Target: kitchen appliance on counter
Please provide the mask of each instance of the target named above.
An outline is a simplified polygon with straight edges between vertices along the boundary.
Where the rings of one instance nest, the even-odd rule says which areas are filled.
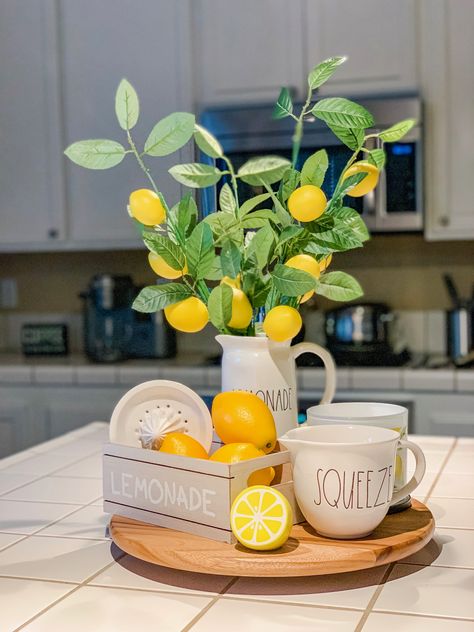
[[[470,298],[461,298],[451,275],[445,274],[443,277],[448,293],[453,304],[453,308],[447,311],[446,324],[446,343],[448,355],[457,367],[462,368],[466,368],[474,365],[474,288]]]
[[[348,305],[326,312],[325,321],[326,346],[333,355],[337,365],[360,366],[402,366],[408,362],[411,356],[403,341],[403,336],[395,316],[385,304],[379,303],[361,303]]]
[[[397,231],[421,231],[423,227],[422,104],[418,96],[396,96],[364,99],[357,98],[357,102],[364,106],[373,114],[377,126],[367,132],[380,131],[403,119],[416,118],[417,124],[401,141],[385,145],[386,165],[375,191],[361,198],[345,198],[345,204],[354,208],[361,214],[372,232]],[[256,106],[221,107],[205,110],[200,117],[202,124],[218,138],[226,155],[232,160],[236,170],[249,159],[257,155],[273,154],[291,158],[293,122],[289,117],[278,120],[272,118],[273,104]],[[300,169],[305,160],[318,149],[324,148],[328,151],[329,165],[323,186],[326,196],[331,197],[338,178],[352,152],[334,135],[322,121],[308,119],[296,168]],[[218,186],[202,190],[202,205],[204,216],[215,210],[219,191],[227,179],[222,178]],[[239,181],[238,185],[241,202],[263,191]],[[367,145],[374,148],[381,142],[373,138],[368,140]],[[226,171],[228,167],[216,160],[216,165]],[[211,158],[201,155],[201,161],[213,162]]]
[[[110,275],[104,274],[93,277],[86,292],[79,294],[83,300],[84,328],[84,344],[86,356],[94,362],[115,362],[133,358],[168,358],[176,355],[176,334],[167,322],[162,312],[155,314],[143,314],[133,311],[131,305],[139,290],[134,284],[130,276],[124,275]]]

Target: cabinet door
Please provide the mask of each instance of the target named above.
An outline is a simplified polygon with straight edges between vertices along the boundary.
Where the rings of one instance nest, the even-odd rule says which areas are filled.
[[[177,110],[185,111],[190,109],[188,66],[189,38],[184,31],[189,27],[188,3],[163,0],[100,0],[60,0],[60,23],[62,46],[62,75],[64,102],[65,145],[77,140],[91,138],[111,138],[127,145],[126,135],[116,121],[114,109],[115,90],[124,76],[136,87],[141,101],[140,120],[132,132],[138,146],[142,148],[148,134],[159,119]],[[103,244],[110,248],[141,243],[126,211],[129,194],[134,189],[147,187],[147,181],[133,156],[127,155],[120,165],[106,171],[89,171],[67,161],[66,170],[70,237],[75,246],[99,247]],[[173,205],[178,199],[180,187],[166,171],[181,159],[177,153],[168,157],[145,159],[166,199]]]
[[[48,429],[49,437],[53,438],[66,433],[95,421],[109,421],[116,403],[123,393],[121,389],[98,388],[94,389],[76,387],[72,389],[62,389],[56,392],[55,398],[46,405],[46,413],[48,421]]]
[[[45,439],[47,437],[37,434],[38,427],[42,427],[42,423],[34,424],[35,428],[33,428],[32,410],[29,404],[25,401],[8,398],[2,394],[2,403],[0,409],[0,458],[7,456],[31,446]]]
[[[323,59],[339,55],[346,55],[349,59],[321,89],[321,93],[341,95],[379,93],[384,91],[412,89],[416,87],[415,36],[416,10],[414,0],[359,0],[350,3],[346,0],[306,0],[307,17],[305,21],[307,44],[307,71]]]
[[[63,204],[60,165],[61,144],[59,130],[59,94],[57,80],[56,24],[53,0],[31,1],[4,0],[0,6],[0,250],[22,249],[22,245],[59,240],[63,235],[64,222],[62,212]]]
[[[468,0],[453,2],[446,0],[423,0],[421,7],[421,61],[425,107],[425,137],[427,238],[433,240],[474,239],[474,201],[471,182],[474,171],[473,133],[474,125],[474,83],[472,77],[472,65],[474,58],[474,39],[469,35],[474,29],[474,4]]]
[[[300,92],[303,80],[302,0],[257,0],[240,0],[236,2],[224,2],[220,0],[194,0],[192,4],[196,53],[193,58],[196,81],[197,98],[200,106],[212,104],[271,101],[276,100],[281,86],[288,86]]]
[[[458,394],[452,395],[447,394],[441,395],[429,394],[431,395],[417,395],[416,400],[416,421],[414,430],[417,434],[459,436],[470,437],[474,436],[474,396]]]

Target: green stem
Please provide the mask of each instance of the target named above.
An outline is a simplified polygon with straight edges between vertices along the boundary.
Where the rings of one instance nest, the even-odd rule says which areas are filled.
[[[136,147],[129,130],[127,130],[127,137],[131,150],[135,156],[138,163],[140,167],[145,174],[151,184],[154,191],[158,196],[168,214],[169,209],[164,199],[155,182]]]
[[[312,90],[313,89],[309,88],[306,100],[298,117],[292,116],[296,121],[295,132],[292,139],[292,167],[295,168],[299,153],[300,149],[303,132],[303,123],[304,117],[307,113],[310,104],[312,99]]]

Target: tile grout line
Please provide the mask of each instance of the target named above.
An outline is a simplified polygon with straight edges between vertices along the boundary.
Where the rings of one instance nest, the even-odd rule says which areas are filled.
[[[126,555],[123,551],[121,555],[88,577],[80,583],[75,585],[73,589],[58,599],[48,605],[14,630],[13,632],[18,632],[23,629],[33,621],[41,616],[58,604],[63,601],[81,588],[87,585],[88,582],[93,579],[108,568],[124,557]],[[65,583],[59,581],[58,579],[58,583]],[[49,580],[41,580],[45,582]]]
[[[456,437],[451,447],[447,453],[437,473],[433,482],[428,490],[427,494],[425,496],[425,502],[428,501],[433,491],[440,479],[445,467],[447,464],[458,442],[458,438]]]
[[[379,584],[372,595],[354,631],[355,632],[360,632],[363,628],[379,596],[395,565],[395,561],[389,565]]]
[[[467,621],[469,622],[474,621],[474,618],[453,616],[447,615],[437,614],[437,615],[421,613],[413,612],[409,612],[377,609],[372,612],[378,614],[402,616],[408,617],[427,618],[440,620],[447,621]]]
[[[194,626],[210,609],[228,589],[238,581],[239,577],[233,577],[213,599],[194,617],[188,623],[185,627],[182,628],[181,632],[189,632]]]

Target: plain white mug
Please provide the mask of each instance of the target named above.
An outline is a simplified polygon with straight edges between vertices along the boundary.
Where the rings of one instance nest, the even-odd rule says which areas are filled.
[[[280,444],[290,451],[295,495],[299,506],[308,523],[324,536],[341,539],[355,539],[367,536],[378,526],[387,513],[391,503],[396,503],[414,490],[420,483],[425,472],[425,459],[422,451],[416,444],[400,438],[399,433],[392,430],[373,426],[355,425],[324,425],[300,427],[289,431],[279,439]],[[415,473],[407,484],[394,493],[396,451],[399,446],[412,450],[416,460]]]

